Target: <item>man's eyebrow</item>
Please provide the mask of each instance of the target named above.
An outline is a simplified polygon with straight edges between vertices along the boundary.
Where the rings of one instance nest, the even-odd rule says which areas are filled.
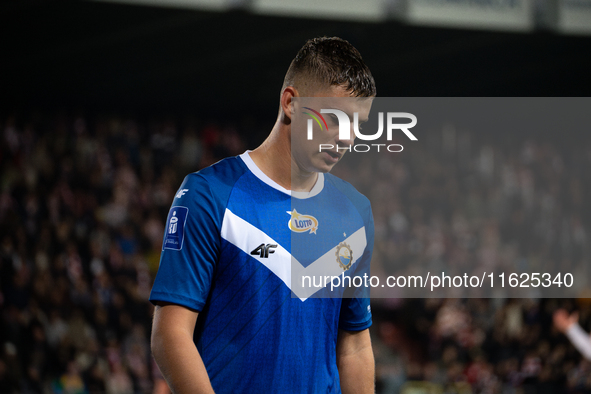
[[[345,113],[349,118],[351,120],[353,120],[355,111],[351,112],[348,111],[341,108],[337,106],[334,106],[333,109],[338,110]],[[368,120],[368,118],[364,118],[357,123],[361,124],[366,123]],[[336,115],[332,114],[329,115],[336,118]]]
[[[343,109],[336,107],[333,108],[336,109],[340,111],[345,113],[349,118],[350,119],[352,120],[354,116],[355,111],[351,112],[347,111]]]

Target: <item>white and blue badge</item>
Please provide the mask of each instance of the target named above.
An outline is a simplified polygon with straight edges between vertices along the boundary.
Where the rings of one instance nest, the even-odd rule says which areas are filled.
[[[353,258],[353,253],[351,247],[347,243],[343,242],[337,246],[335,256],[336,254],[336,259],[341,268],[345,271],[349,269],[351,266]]]
[[[184,237],[184,229],[188,213],[188,207],[176,206],[171,208],[168,215],[163,245],[163,249],[180,250],[182,249]]]

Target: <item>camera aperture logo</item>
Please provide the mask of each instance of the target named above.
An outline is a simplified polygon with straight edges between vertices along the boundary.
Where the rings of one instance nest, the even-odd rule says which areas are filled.
[[[313,134],[314,120],[320,127],[321,131],[328,130],[328,125],[322,114],[328,113],[334,115],[338,121],[339,129],[339,140],[351,140],[351,123],[353,124],[353,131],[356,138],[365,141],[374,141],[381,137],[386,129],[386,136],[388,141],[392,141],[395,130],[400,130],[412,141],[418,140],[415,136],[409,129],[413,128],[417,123],[417,119],[415,115],[405,112],[388,112],[384,115],[383,111],[378,113],[378,130],[373,134],[362,134],[359,127],[359,112],[353,112],[353,123],[350,119],[349,115],[343,111],[336,109],[321,109],[319,112],[309,107],[304,107],[308,112],[302,112],[312,118],[307,120],[307,140],[313,140]],[[403,146],[399,144],[380,144],[376,143],[368,144],[363,143],[349,146],[341,146],[330,144],[319,144],[319,152],[333,150],[363,153],[375,150],[380,153],[381,149],[395,153],[402,152]],[[410,123],[396,123],[394,119],[409,119]],[[384,118],[386,118],[386,127],[384,127]]]
[[[313,109],[308,107],[304,107],[304,109],[306,109],[314,113],[307,112],[303,112],[303,113],[312,117],[317,123],[320,127],[323,132],[324,130],[323,125],[323,123],[326,128],[328,131],[328,127],[326,121],[322,115],[318,112]],[[311,123],[311,119],[309,119],[308,122],[308,128],[307,133],[308,131],[307,137],[310,141],[313,137],[312,127],[310,127]],[[319,121],[322,120],[322,123]]]

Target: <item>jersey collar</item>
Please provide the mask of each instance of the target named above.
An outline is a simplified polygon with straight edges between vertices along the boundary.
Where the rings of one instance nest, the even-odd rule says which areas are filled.
[[[293,197],[300,199],[304,199],[316,196],[318,194],[323,190],[324,184],[324,173],[318,173],[317,181],[312,189],[308,192],[297,192],[286,189],[278,184],[261,171],[259,167],[254,162],[250,156],[251,151],[247,151],[239,156],[254,175],[262,181],[275,189]]]

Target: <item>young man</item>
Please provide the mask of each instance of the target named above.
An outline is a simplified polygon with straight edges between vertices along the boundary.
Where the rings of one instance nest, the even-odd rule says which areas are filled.
[[[338,265],[349,275],[368,273],[373,243],[373,221],[369,201],[347,183],[328,173],[354,141],[338,139],[338,126],[332,121],[309,141],[305,131],[292,127],[294,114],[302,112],[297,103],[299,97],[345,97],[345,105],[359,103],[358,107],[342,109],[358,111],[361,119],[367,118],[371,103],[376,91],[373,77],[356,49],[340,38],[318,38],[307,42],[290,65],[282,88],[278,118],[268,138],[255,150],[221,162],[186,177],[175,198],[168,216],[160,267],[149,299],[156,305],[152,336],[153,354],[172,391],[176,393],[374,393],[374,362],[368,329],[372,321],[368,298],[306,298],[292,295],[291,280],[292,263],[301,267]],[[319,151],[319,143],[332,144],[336,149]]]

